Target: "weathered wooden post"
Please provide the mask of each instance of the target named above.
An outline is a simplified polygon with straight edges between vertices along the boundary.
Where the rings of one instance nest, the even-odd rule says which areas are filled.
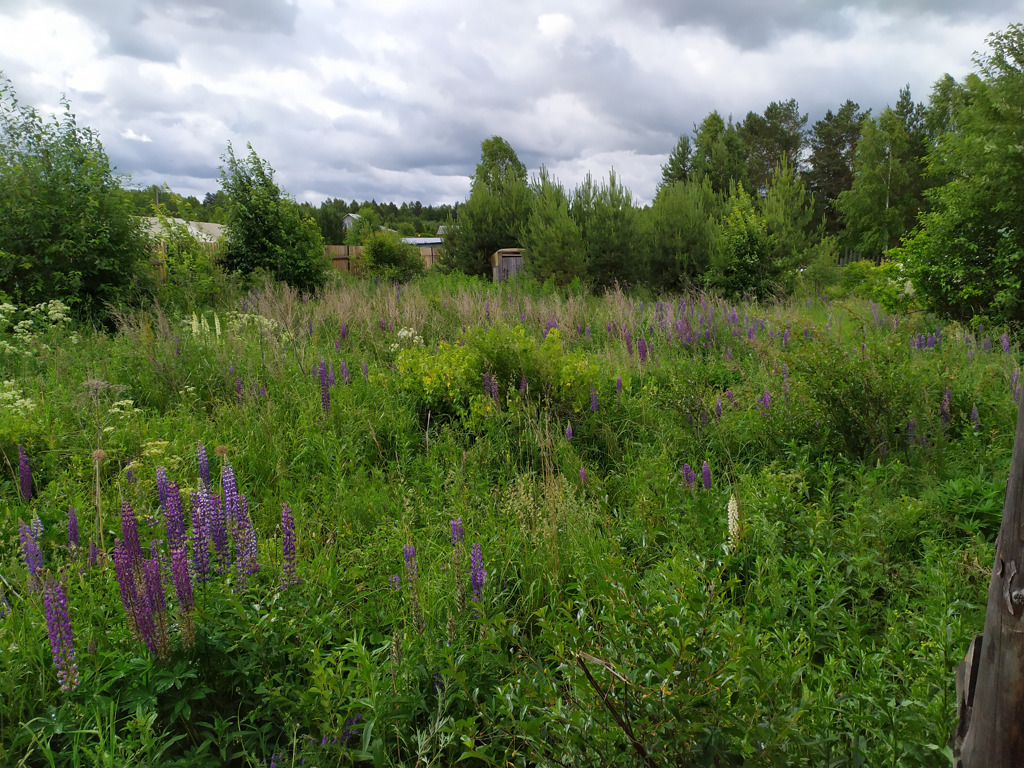
[[[975,640],[957,674],[957,685],[961,719],[958,735],[964,734],[959,757],[962,768],[1019,768],[1024,765],[1024,397],[1020,398],[1013,450],[1000,531],[997,539],[995,561],[989,588],[984,634]]]

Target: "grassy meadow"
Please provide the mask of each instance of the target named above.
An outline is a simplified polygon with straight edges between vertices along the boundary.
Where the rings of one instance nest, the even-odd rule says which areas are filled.
[[[447,766],[947,766],[955,713],[954,670],[981,626],[1020,393],[1021,350],[1001,329],[939,323],[922,313],[896,316],[855,297],[816,295],[773,304],[733,304],[711,296],[576,295],[514,281],[499,287],[455,276],[432,275],[409,285],[340,280],[314,298],[271,285],[224,298],[216,310],[125,312],[113,334],[74,327],[54,304],[18,319],[0,307],[0,453],[0,764],[15,766]]]

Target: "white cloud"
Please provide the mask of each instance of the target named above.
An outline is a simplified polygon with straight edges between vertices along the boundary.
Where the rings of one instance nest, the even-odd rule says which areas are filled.
[[[126,139],[146,143],[152,142],[152,140],[147,134],[137,134],[133,129],[129,128],[123,131],[119,134]]]
[[[571,17],[563,13],[546,13],[538,16],[537,21],[537,28],[542,37],[549,39],[557,45],[561,45],[574,28],[574,22]]]

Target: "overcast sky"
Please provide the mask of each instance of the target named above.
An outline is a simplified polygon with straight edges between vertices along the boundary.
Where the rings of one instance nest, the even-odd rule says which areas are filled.
[[[985,36],[1024,19],[1024,0],[564,0],[511,2],[462,0],[0,0],[0,64],[23,101],[51,111],[65,92],[81,122],[98,130],[113,164],[139,187],[166,182],[177,192],[199,196],[217,189],[219,160],[229,141],[244,154],[246,141],[275,168],[279,183],[297,199],[318,203],[326,197],[441,203],[465,199],[484,138],[497,133],[510,142],[532,173],[543,163],[568,186],[576,185],[588,170],[600,178],[612,167],[640,201],[651,200],[669,150],[713,108],[740,120],[750,110],[761,112],[771,101],[796,98],[811,122],[849,98],[876,111],[895,102],[900,88],[908,83],[916,100],[926,101],[933,82],[947,72],[960,79],[972,69],[972,53],[985,49]]]

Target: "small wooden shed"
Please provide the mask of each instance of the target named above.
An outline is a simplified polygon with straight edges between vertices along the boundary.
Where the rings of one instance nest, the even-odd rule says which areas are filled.
[[[492,274],[494,283],[499,283],[520,272],[523,267],[523,250],[519,248],[506,248],[497,250],[491,257]]]

